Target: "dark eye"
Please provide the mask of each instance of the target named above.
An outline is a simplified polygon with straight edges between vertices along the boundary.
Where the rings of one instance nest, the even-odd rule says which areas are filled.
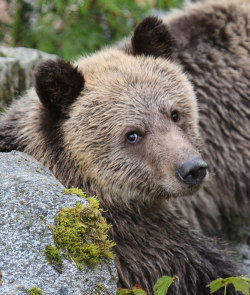
[[[173,111],[171,114],[171,118],[173,122],[177,122],[180,121],[181,117],[179,112],[177,111]]]
[[[132,144],[133,144],[137,143],[141,141],[141,136],[140,136],[135,132],[129,132],[126,136],[127,141]]]

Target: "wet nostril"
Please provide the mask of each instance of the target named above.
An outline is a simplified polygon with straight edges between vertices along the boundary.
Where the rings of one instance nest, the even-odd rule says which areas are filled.
[[[194,157],[183,162],[180,168],[178,169],[177,174],[178,178],[183,182],[187,184],[193,185],[197,185],[200,184],[205,177],[207,168],[208,167],[206,162],[204,161],[199,157]]]

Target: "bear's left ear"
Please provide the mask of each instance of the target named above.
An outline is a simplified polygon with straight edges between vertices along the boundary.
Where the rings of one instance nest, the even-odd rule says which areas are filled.
[[[156,57],[160,57],[169,58],[172,56],[174,44],[175,43],[166,26],[163,21],[155,17],[146,17],[136,28],[131,40],[133,53],[135,55],[151,55]]]
[[[67,109],[75,100],[78,97],[84,86],[84,79],[83,75],[79,72],[77,68],[73,67],[71,63],[60,60],[48,60],[41,63],[38,68],[35,74],[35,88],[40,100],[46,108],[51,109],[55,111],[65,112]]]

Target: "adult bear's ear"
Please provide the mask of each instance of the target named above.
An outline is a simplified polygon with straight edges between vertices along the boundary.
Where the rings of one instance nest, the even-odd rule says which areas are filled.
[[[156,57],[160,57],[169,58],[172,56],[174,44],[175,43],[166,26],[163,21],[155,17],[146,17],[143,21],[138,24],[133,35],[131,40],[133,53],[135,55],[151,55]]]
[[[60,60],[47,60],[39,65],[36,73],[35,74],[35,88],[40,100],[46,108],[51,109],[56,111],[65,112],[67,109],[75,100],[78,97],[84,86],[84,76],[80,73],[76,67],[73,67],[71,63]]]

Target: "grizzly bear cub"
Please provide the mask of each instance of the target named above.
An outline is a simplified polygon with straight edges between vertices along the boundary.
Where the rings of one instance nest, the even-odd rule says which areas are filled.
[[[198,191],[207,177],[207,163],[203,160],[198,125],[198,117],[196,97],[189,79],[183,71],[173,50],[175,43],[165,24],[154,18],[148,18],[137,27],[131,42],[121,49],[111,48],[105,49],[88,57],[82,57],[73,65],[63,61],[48,61],[41,64],[36,73],[36,86],[14,104],[0,119],[0,151],[7,152],[14,149],[26,152],[32,155],[53,171],[56,177],[67,187],[73,186],[82,188],[88,195],[98,195],[107,221],[112,224],[109,236],[115,241],[116,265],[119,276],[118,287],[132,288],[137,283],[152,295],[155,281],[163,275],[178,276],[179,281],[171,285],[168,294],[190,295],[194,294],[210,294],[206,284],[219,277],[228,277],[236,274],[234,267],[224,258],[213,242],[191,227],[184,215],[190,213],[170,202],[173,198],[192,195]],[[227,294],[237,294],[233,289],[228,288]],[[224,290],[216,293],[223,294]],[[186,198],[187,205],[190,200]]]

